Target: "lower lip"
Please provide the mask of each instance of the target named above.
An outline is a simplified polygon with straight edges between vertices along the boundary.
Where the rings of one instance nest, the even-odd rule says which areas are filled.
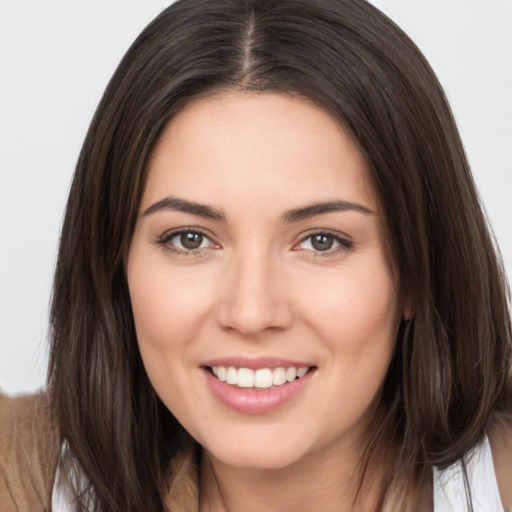
[[[225,406],[235,411],[247,414],[263,414],[278,409],[291,400],[305,388],[311,379],[312,375],[315,371],[310,371],[302,377],[291,382],[268,389],[258,390],[251,388],[238,388],[220,381],[207,370],[204,369],[207,383],[214,396]]]

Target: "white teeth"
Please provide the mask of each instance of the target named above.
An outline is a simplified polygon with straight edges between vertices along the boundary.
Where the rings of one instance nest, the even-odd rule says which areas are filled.
[[[297,369],[293,367],[289,367],[286,371],[286,380],[289,382],[294,381],[297,375]]]
[[[270,389],[273,386],[279,386],[304,376],[308,371],[310,367],[287,367],[289,368],[279,367],[274,369],[264,368],[256,370],[245,368],[237,369],[234,367],[215,366],[211,368],[213,373],[219,380],[228,384],[244,388]]]
[[[238,382],[237,383],[239,387],[250,388],[254,387],[254,371],[250,369],[244,368],[240,368],[238,371],[237,378]]]
[[[233,367],[228,367],[226,373],[226,381],[228,384],[235,385],[238,383],[237,376],[237,370]]]
[[[270,388],[273,382],[272,373],[271,369],[260,369],[255,372],[254,382],[254,386],[258,388]]]
[[[286,381],[286,371],[284,368],[280,367],[274,370],[272,374],[272,381],[273,385],[278,386],[284,384]]]
[[[225,382],[226,380],[226,372],[227,374],[226,368],[221,366],[222,367],[217,367],[217,376],[220,381]]]
[[[297,377],[300,378],[304,376],[307,372],[309,368],[307,367],[302,367],[297,370]]]

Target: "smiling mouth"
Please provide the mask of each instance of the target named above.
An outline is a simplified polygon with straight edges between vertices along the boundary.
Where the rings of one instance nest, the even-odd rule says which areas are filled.
[[[256,369],[228,367],[224,366],[211,366],[207,369],[220,381],[237,388],[252,388],[258,390],[264,390],[281,386],[287,383],[300,379],[313,369],[313,367],[280,367],[272,369],[266,368]]]

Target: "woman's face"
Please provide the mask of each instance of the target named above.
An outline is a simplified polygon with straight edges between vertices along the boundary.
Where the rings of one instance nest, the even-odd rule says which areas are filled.
[[[158,395],[183,426],[217,460],[239,467],[276,468],[348,448],[361,439],[369,420],[392,355],[397,325],[402,313],[397,290],[386,259],[378,205],[367,177],[365,159],[341,127],[324,111],[308,102],[281,94],[229,92],[194,101],[170,121],[154,151],[128,258],[127,275],[140,351],[148,376]]]

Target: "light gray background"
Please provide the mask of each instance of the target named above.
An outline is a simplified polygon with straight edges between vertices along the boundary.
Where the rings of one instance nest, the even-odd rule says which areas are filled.
[[[144,0],[0,0],[0,388],[11,393],[33,390],[42,385],[45,377],[47,313],[59,228],[72,173],[88,124],[108,80],[126,49],[140,31],[170,1]],[[373,0],[376,4],[402,27],[422,49],[436,71],[451,101],[475,176],[504,256],[508,275],[512,277],[512,201],[510,197],[512,148],[512,0]]]

